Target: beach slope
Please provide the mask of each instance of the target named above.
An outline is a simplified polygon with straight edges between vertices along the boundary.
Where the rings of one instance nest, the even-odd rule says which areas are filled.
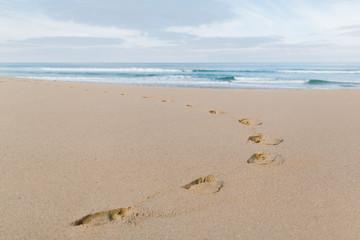
[[[360,110],[360,90],[240,90],[137,87],[35,80],[0,77],[0,239],[327,239],[360,239],[360,147]]]

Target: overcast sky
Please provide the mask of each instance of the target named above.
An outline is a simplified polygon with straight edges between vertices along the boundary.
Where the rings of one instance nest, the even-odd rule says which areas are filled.
[[[286,62],[351,61],[360,62],[360,0],[189,0],[0,0],[0,62]]]

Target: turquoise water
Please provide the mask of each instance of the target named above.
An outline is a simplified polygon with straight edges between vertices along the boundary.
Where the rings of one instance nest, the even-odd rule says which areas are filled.
[[[86,63],[82,64],[56,63],[28,63],[6,64],[2,63],[0,66],[0,76],[8,76],[63,81],[101,83],[127,85],[160,86],[167,87],[223,88],[258,89],[327,89],[360,88],[360,64],[350,63],[305,63],[202,63]]]

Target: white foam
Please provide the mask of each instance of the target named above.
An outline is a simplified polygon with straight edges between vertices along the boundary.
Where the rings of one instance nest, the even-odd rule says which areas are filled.
[[[46,71],[65,72],[148,72],[185,72],[189,70],[186,70],[175,69],[155,68],[40,68],[41,70]]]
[[[360,74],[360,71],[347,71],[325,70],[279,70],[276,72],[289,73],[305,73],[322,74]]]
[[[199,86],[197,87],[206,86],[222,86],[224,87],[229,86],[229,82],[217,81],[208,81],[203,78],[195,78],[191,76],[179,75],[174,75],[172,76],[163,76],[141,77],[132,78],[122,77],[111,78],[107,77],[97,77],[67,76],[68,77],[60,76],[48,76],[36,77],[18,76],[16,77],[44,80],[61,81],[82,82],[105,83],[119,84],[130,85],[139,85],[174,86],[181,86],[179,85],[188,86]]]
[[[317,81],[326,83],[331,84],[360,84],[360,80],[327,80],[315,79],[311,79],[304,82],[308,83],[312,81]]]
[[[307,81],[305,80],[277,80],[273,78],[268,78],[250,77],[233,77],[236,79],[231,82],[237,83],[241,83],[258,84],[303,84]]]
[[[236,77],[235,75],[234,79],[239,82],[246,82],[261,81],[271,80],[274,78],[268,78],[252,77]]]

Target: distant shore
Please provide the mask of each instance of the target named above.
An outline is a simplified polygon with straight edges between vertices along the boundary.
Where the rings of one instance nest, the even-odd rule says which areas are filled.
[[[267,90],[176,88],[129,86],[37,80],[0,76],[0,239],[115,239],[187,239],[358,239],[360,235],[360,205],[359,118],[360,89],[316,90]]]

